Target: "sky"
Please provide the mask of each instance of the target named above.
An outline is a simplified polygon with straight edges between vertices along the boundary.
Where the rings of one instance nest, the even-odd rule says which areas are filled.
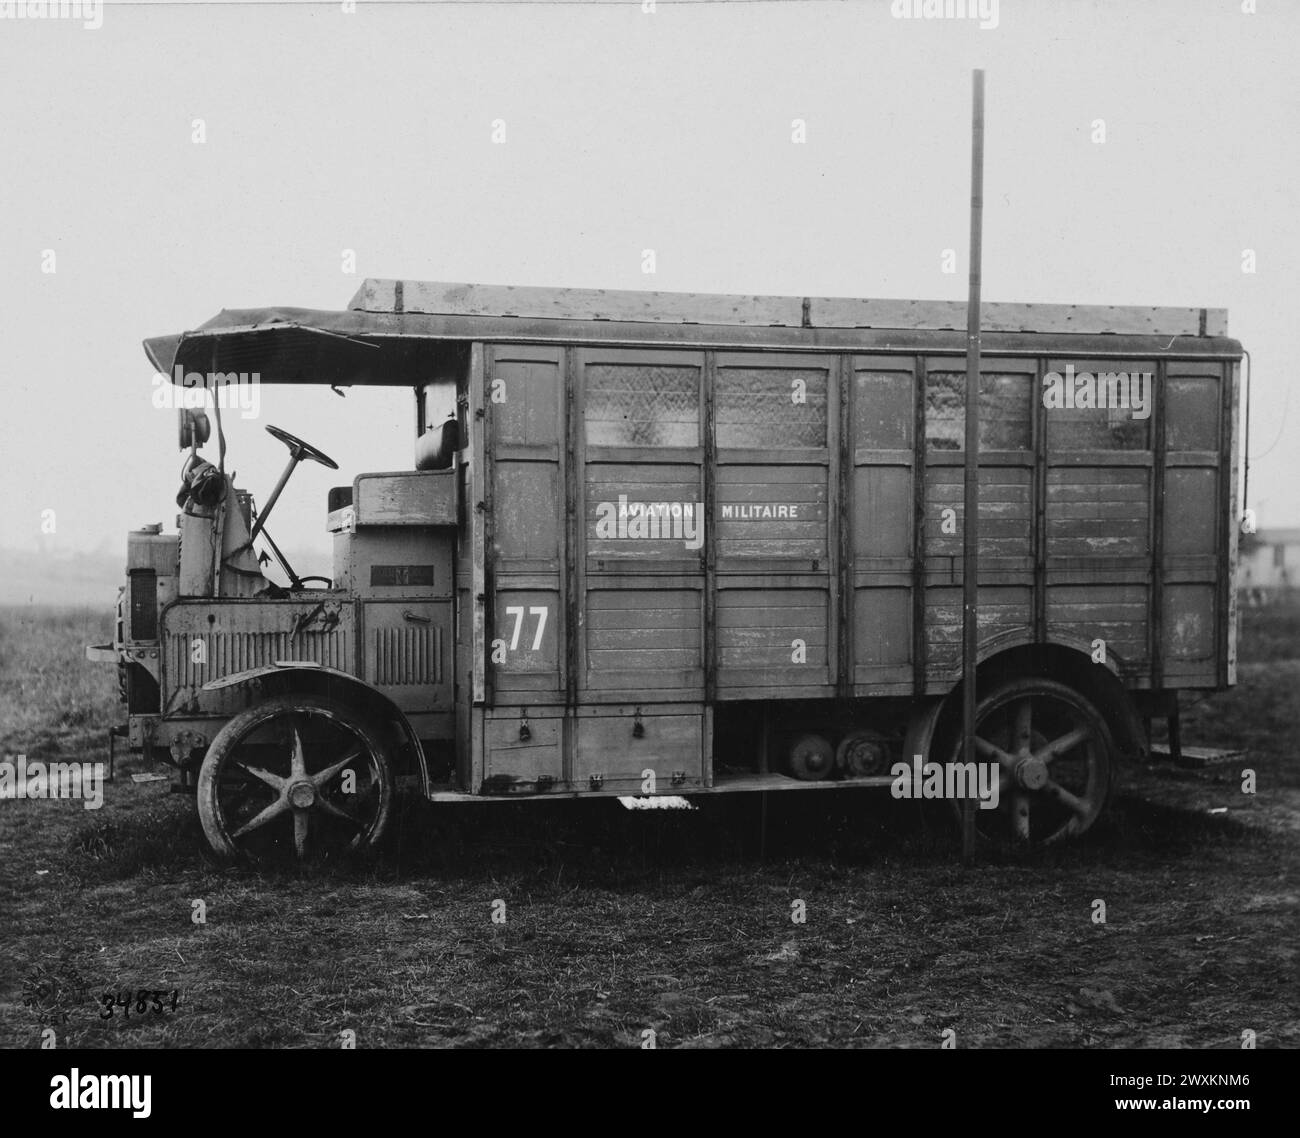
[[[18,17],[0,2],[0,138],[4,192],[0,223],[0,480],[0,549],[125,553],[125,530],[159,520],[172,530],[180,465],[174,411],[157,409],[143,338],[194,328],[224,308],[282,305],[343,309],[366,276],[533,286],[964,300],[967,271],[971,68],[986,69],[987,99],[983,288],[986,301],[1222,307],[1253,361],[1250,501],[1262,527],[1300,524],[1300,400],[1290,400],[1286,353],[1300,273],[1300,85],[1295,78],[1300,6],[1292,0],[1004,0],[981,18],[907,18],[891,0],[692,3],[358,3],[105,4],[101,21]],[[228,469],[264,500],[284,464],[285,450],[262,429],[276,423],[335,457],[340,472],[304,464],[286,489],[270,527],[281,547],[327,550],[325,492],[367,470],[411,469],[414,412],[409,391],[264,389],[256,420],[227,415]]]

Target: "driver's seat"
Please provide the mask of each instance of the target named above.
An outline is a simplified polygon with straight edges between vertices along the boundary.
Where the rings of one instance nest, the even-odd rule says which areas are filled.
[[[353,489],[352,485],[332,487],[328,493],[327,504],[327,509],[330,514],[353,504]]]

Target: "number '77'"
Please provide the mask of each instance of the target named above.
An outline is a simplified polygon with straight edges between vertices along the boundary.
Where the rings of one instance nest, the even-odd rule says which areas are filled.
[[[509,646],[512,651],[518,648],[525,610],[523,606],[506,606],[505,611],[508,620],[513,615],[515,621]],[[527,608],[528,615],[538,617],[536,631],[532,646],[533,651],[540,650],[548,613],[548,606],[540,606]]]

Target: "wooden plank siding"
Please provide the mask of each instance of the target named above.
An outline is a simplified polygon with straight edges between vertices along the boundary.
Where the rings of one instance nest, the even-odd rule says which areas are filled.
[[[1160,368],[1157,360],[1108,360],[1048,357],[1047,372],[1063,372],[1071,364],[1077,373],[1126,372],[1152,376],[1152,414],[1144,420],[1099,409],[1055,408],[1047,411],[1043,459],[1046,477],[1045,536],[1046,631],[1049,638],[1088,646],[1100,638],[1128,681],[1135,686],[1154,686],[1155,628],[1152,622],[1152,599],[1162,584],[1156,557],[1160,494],[1156,457],[1159,420],[1165,406],[1159,384]]]
[[[853,698],[947,694],[960,678],[964,360],[956,351],[739,350],[692,347],[499,343],[484,346],[471,393],[471,496],[458,570],[482,582],[481,618],[457,632],[458,658],[474,671],[468,701],[478,712],[473,788],[493,779],[636,792],[645,771],[678,786],[711,786],[711,708],[730,701]],[[1086,650],[1099,638],[1128,688],[1214,687],[1230,676],[1231,514],[1235,507],[1236,364],[1228,359],[1125,354],[1121,337],[1110,354],[1071,352],[1069,337],[1027,337],[1023,348],[982,360],[979,627],[982,646],[1053,642]],[[1047,407],[1042,397],[1045,374],[1075,372],[1151,375],[1151,415],[1140,419],[1126,409]],[[477,611],[461,589],[462,612]]]
[[[1221,555],[1228,545],[1223,529],[1227,522],[1221,491],[1226,474],[1223,441],[1225,387],[1231,382],[1221,366],[1198,361],[1170,361],[1165,364],[1165,536],[1161,569],[1165,582],[1162,617],[1165,684],[1176,687],[1198,682],[1208,671],[1218,674],[1227,648],[1223,641],[1226,614],[1221,585],[1227,574]]]
[[[835,694],[838,666],[838,578],[840,381],[839,360],[833,355],[778,353],[716,353],[716,446],[714,530],[717,546],[718,699],[822,697]]]

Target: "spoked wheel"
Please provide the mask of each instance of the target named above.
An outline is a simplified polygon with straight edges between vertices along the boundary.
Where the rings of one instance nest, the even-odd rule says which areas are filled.
[[[328,700],[312,696],[278,696],[232,717],[214,740],[201,767],[197,787],[198,808],[205,835],[217,854],[263,862],[288,862],[330,858],[371,847],[381,838],[391,812],[394,782],[387,749],[373,724],[350,710]]]
[[[975,809],[976,827],[981,837],[998,844],[1044,846],[1084,833],[1092,826],[1105,805],[1112,784],[1113,744],[1109,727],[1092,703],[1066,685],[1050,680],[1022,679],[1006,684],[979,702],[976,715],[976,749],[978,762],[996,762],[999,768],[999,801],[997,810]],[[951,761],[960,762],[962,746],[959,738]]]

